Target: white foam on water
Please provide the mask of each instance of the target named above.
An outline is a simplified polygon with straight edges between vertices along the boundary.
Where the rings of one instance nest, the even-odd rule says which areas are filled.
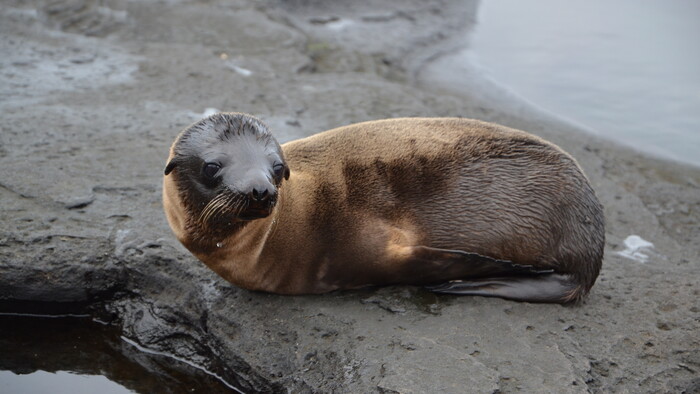
[[[637,261],[641,263],[646,263],[649,258],[648,251],[654,247],[653,243],[645,240],[637,235],[629,235],[624,241],[625,249],[621,251],[617,252],[617,254],[630,259]]]

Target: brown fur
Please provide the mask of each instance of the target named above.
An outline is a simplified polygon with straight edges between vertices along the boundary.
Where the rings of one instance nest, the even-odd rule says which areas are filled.
[[[247,222],[228,234],[206,234],[190,220],[176,172],[164,178],[164,208],[170,224],[179,240],[210,268],[229,281],[244,288],[286,294],[318,293],[372,285],[405,284],[433,284],[469,276],[469,269],[453,261],[454,257],[433,250],[462,251],[548,270],[571,277],[572,286],[567,295],[553,302],[577,301],[589,291],[600,271],[604,240],[603,210],[586,178],[574,159],[551,143],[521,131],[473,120],[453,118],[442,119],[410,118],[367,122],[343,127],[282,145],[291,176],[279,186],[277,204],[268,217]],[[168,162],[174,159],[174,145]]]

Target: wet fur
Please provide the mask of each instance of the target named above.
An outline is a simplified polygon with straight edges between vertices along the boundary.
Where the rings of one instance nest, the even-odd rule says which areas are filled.
[[[452,118],[446,119],[393,119],[351,125],[282,145],[283,155],[291,172],[288,181],[280,182],[278,202],[269,217],[226,228],[199,226],[191,219],[196,198],[176,170],[163,181],[166,213],[177,236],[194,254],[227,280],[247,288],[287,294],[316,293],[357,287],[403,283],[437,285],[436,291],[484,295],[543,302],[578,302],[590,290],[600,270],[603,253],[604,227],[602,208],[581,169],[570,156],[554,145],[524,132],[474,120]],[[169,162],[197,151],[197,146],[179,147],[188,143],[180,137],[174,145]],[[500,274],[488,283],[473,270],[482,266]],[[532,272],[504,271],[501,264],[533,267]],[[538,283],[545,295],[539,298],[533,295]],[[509,296],[514,290],[503,283],[514,285],[520,296]]]

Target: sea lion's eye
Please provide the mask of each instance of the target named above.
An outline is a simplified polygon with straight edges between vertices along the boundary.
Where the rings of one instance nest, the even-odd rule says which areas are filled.
[[[281,179],[284,174],[284,171],[285,167],[283,164],[279,163],[278,163],[273,166],[273,168],[274,174],[276,179]]]
[[[214,178],[219,171],[221,167],[219,164],[215,163],[206,163],[202,170],[204,175],[209,178]]]

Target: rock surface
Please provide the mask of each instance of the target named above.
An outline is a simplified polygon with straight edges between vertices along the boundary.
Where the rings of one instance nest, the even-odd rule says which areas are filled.
[[[3,118],[0,144],[0,308],[17,311],[29,301],[87,310],[122,327],[123,335],[149,349],[168,352],[201,365],[250,392],[549,392],[692,392],[700,389],[700,274],[700,170],[655,160],[591,136],[525,105],[498,104],[493,91],[443,89],[434,84],[435,60],[459,47],[475,23],[478,1],[393,2],[374,0],[361,5],[335,1],[270,0],[133,2],[61,0],[42,2],[6,1],[0,8],[0,109]],[[606,209],[607,245],[603,271],[586,304],[578,307],[516,303],[495,299],[437,296],[415,287],[398,287],[315,296],[289,297],[250,292],[230,286],[189,255],[170,234],[160,202],[162,171],[170,144],[181,128],[198,119],[206,108],[253,113],[265,120],[281,143],[352,122],[400,116],[469,116],[524,129],[556,142],[580,161]],[[619,255],[627,237],[634,234],[654,244],[645,263]]]

